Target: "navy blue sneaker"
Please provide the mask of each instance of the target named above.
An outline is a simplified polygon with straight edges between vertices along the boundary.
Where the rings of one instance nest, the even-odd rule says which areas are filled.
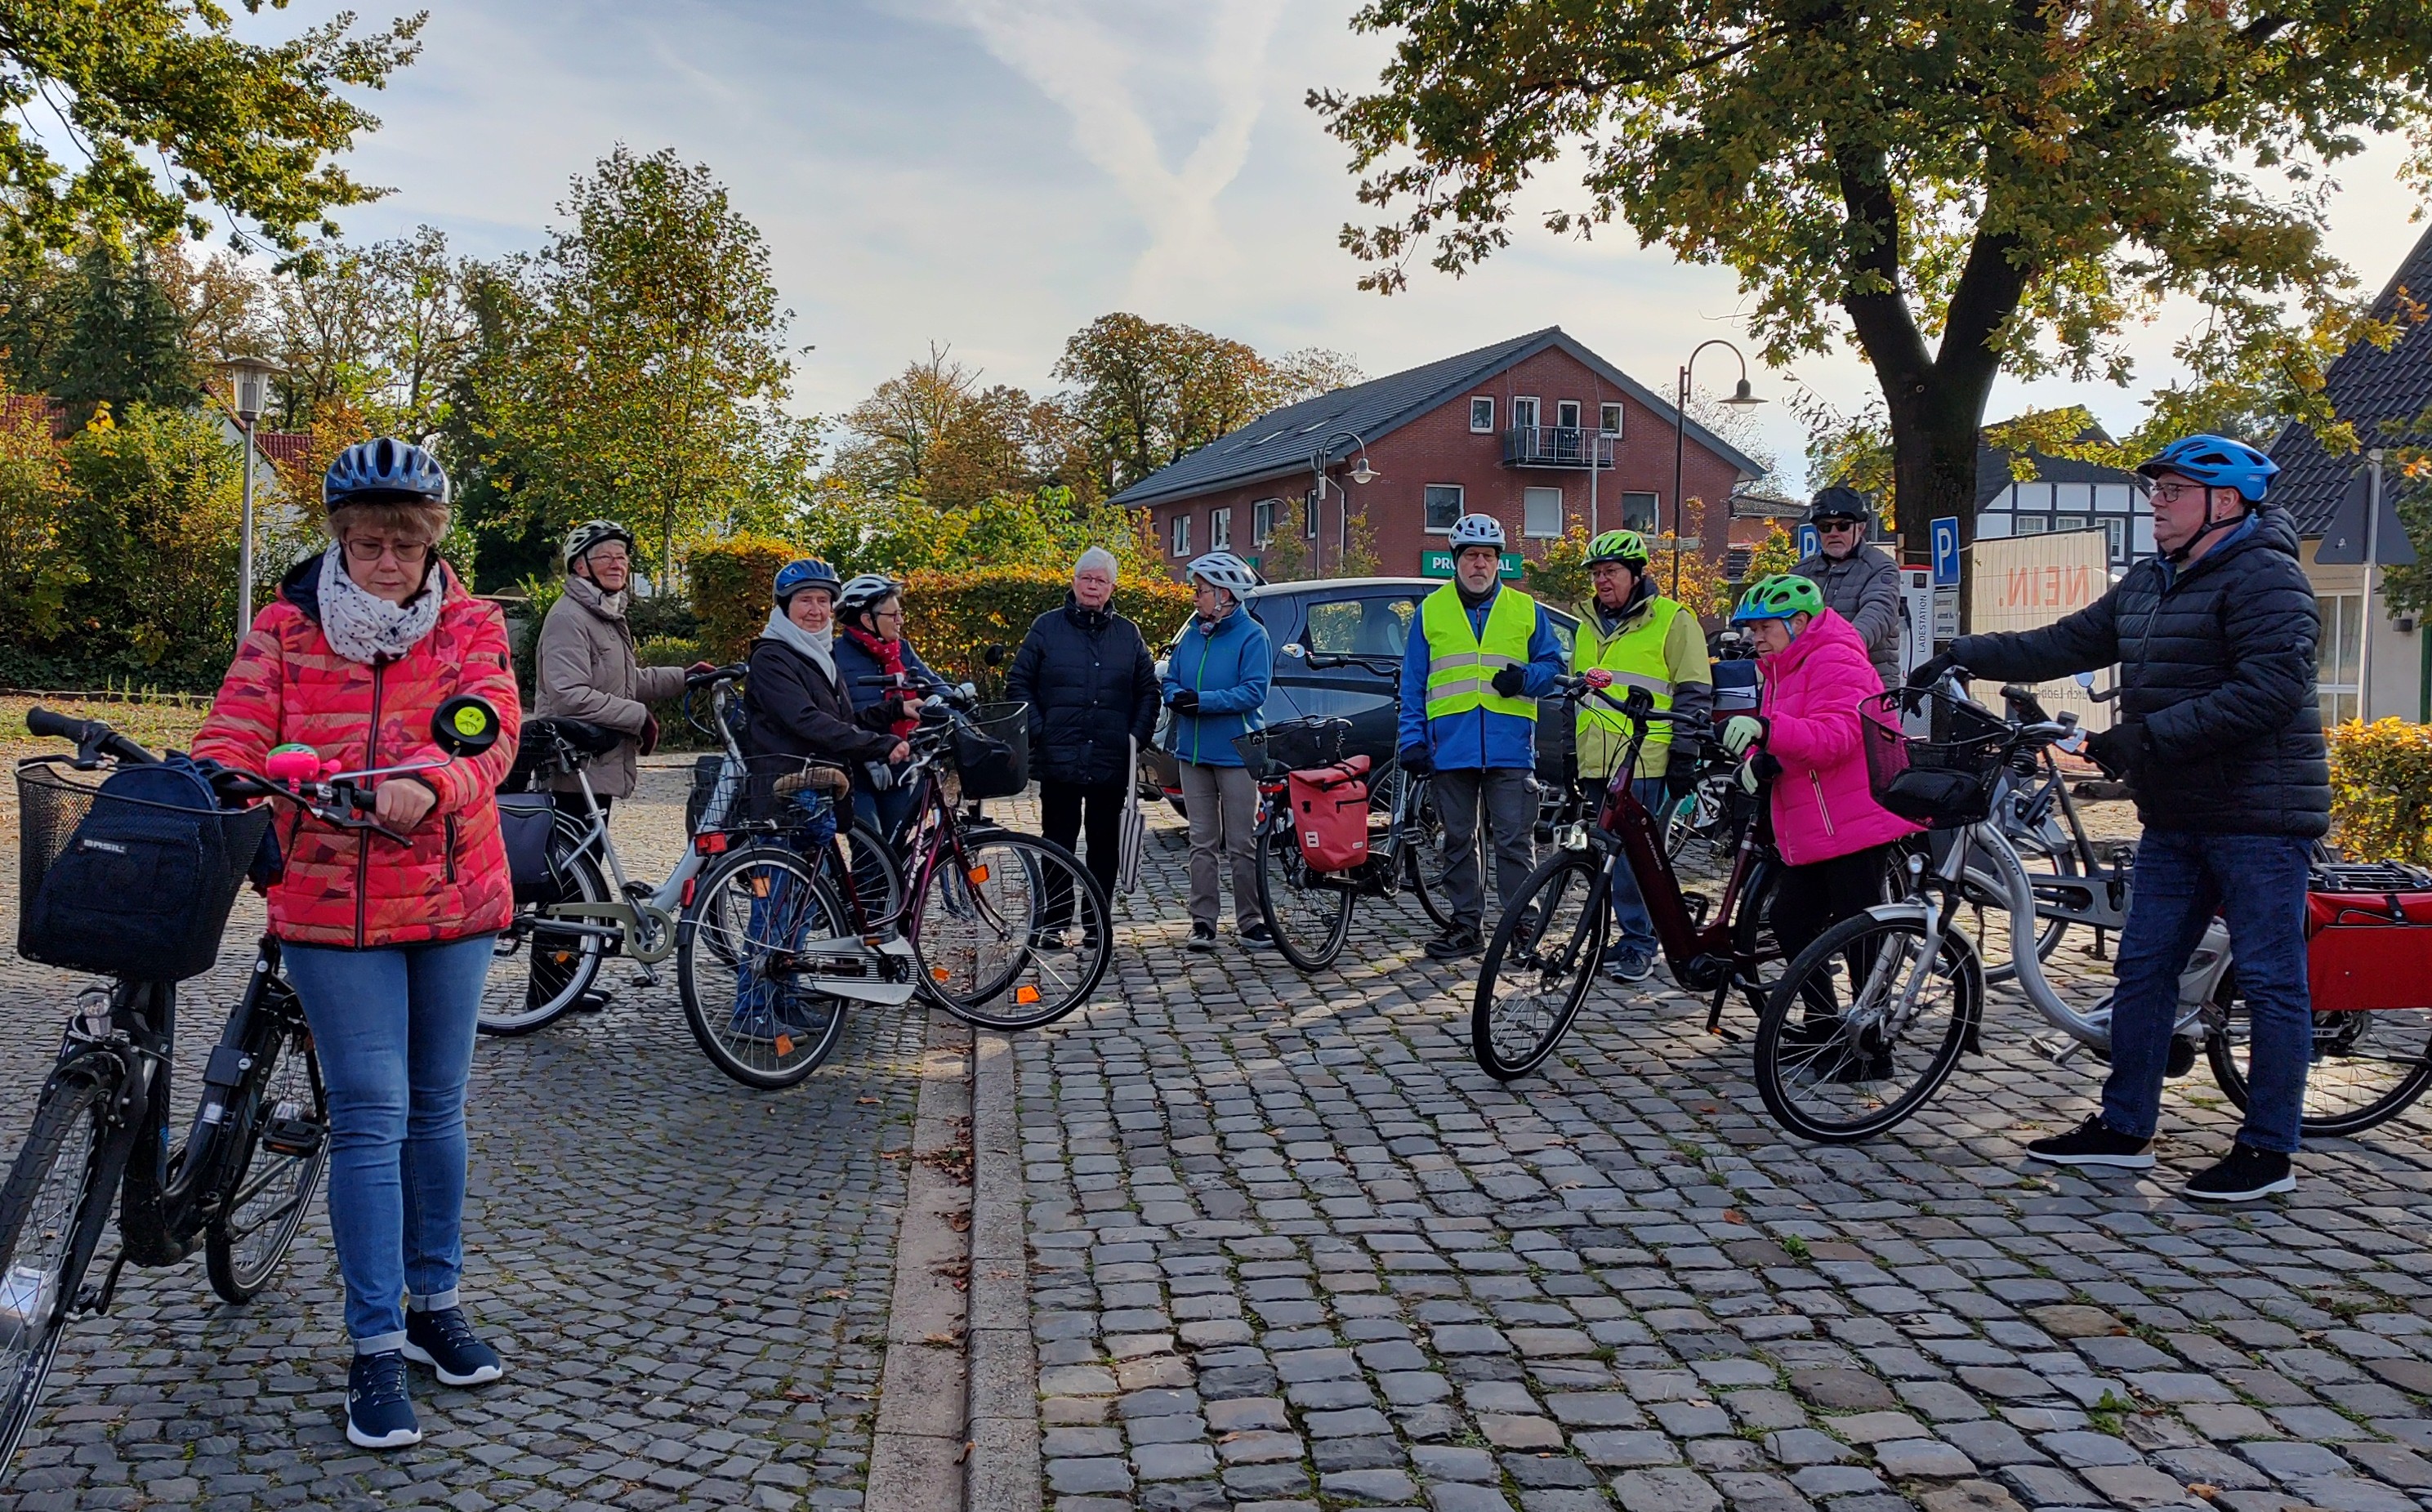
[[[426,1311],[408,1311],[404,1354],[410,1360],[433,1367],[441,1383],[454,1386],[481,1386],[497,1380],[504,1373],[499,1354],[478,1339],[460,1306]]]
[[[396,1449],[417,1444],[423,1438],[408,1394],[406,1356],[397,1350],[357,1354],[350,1368],[346,1406],[346,1435],[352,1445],[367,1449]]]

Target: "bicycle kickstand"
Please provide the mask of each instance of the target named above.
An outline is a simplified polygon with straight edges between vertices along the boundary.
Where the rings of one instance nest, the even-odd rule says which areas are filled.
[[[1716,986],[1710,1000],[1710,1013],[1705,1026],[1708,1033],[1718,1036],[1730,1043],[1738,1043],[1744,1036],[1736,1032],[1723,1027],[1721,1020],[1724,1008],[1728,996],[1735,983],[1728,977],[1724,982]]]
[[[79,1291],[73,1312],[76,1317],[107,1316],[122,1274],[128,1262],[127,1252],[123,1249],[113,1260],[99,1287],[88,1286]]]

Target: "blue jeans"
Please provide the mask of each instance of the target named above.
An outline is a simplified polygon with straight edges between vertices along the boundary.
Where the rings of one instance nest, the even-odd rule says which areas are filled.
[[[482,988],[493,956],[493,937],[486,934],[450,942],[361,950],[294,944],[283,946],[284,973],[302,1001],[325,1081],[331,1129],[328,1201],[335,1247],[346,1290],[346,1322],[360,1353],[376,1353],[403,1346],[406,1306],[432,1311],[458,1305],[467,1157],[464,1110]]]
[[[1633,951],[1651,962],[1661,956],[1661,946],[1633,873],[1626,862],[1615,867],[1611,896],[1612,908],[1617,928],[1612,951]],[[1667,778],[1640,776],[1631,780],[1631,792],[1657,821],[1659,846],[1667,794]],[[1595,801],[1600,805],[1606,783],[1600,780],[1595,782]]]
[[[2271,835],[2219,835],[2148,829],[2140,840],[2135,864],[2133,904],[2119,943],[2112,1024],[2112,1066],[2103,1088],[2103,1116],[2106,1127],[2133,1137],[2151,1138],[2157,1129],[2170,1042],[2177,1015],[2179,977],[2216,913],[2225,913],[2238,984],[2247,1007],[2251,1038],[2248,1109],[2238,1139],[2255,1149],[2292,1154],[2299,1149],[2303,1097],[2313,1041],[2304,927],[2310,840]]]
[[[738,943],[735,961],[736,991],[730,1025],[735,1033],[773,1037],[781,1029],[812,1027],[801,1005],[803,996],[789,971],[770,971],[771,964],[800,948],[808,939],[825,937],[844,928],[844,921],[828,918],[815,893],[800,887],[789,874],[778,872],[769,880],[768,892],[755,897],[749,909],[745,939]],[[788,841],[816,865],[835,844],[838,820],[834,804],[822,796],[800,793],[789,798],[787,818],[797,825]]]
[[[907,818],[913,814],[919,792],[917,786],[908,783],[874,792],[862,781],[856,781],[853,797],[853,806],[856,817],[875,830],[883,838],[892,841]]]

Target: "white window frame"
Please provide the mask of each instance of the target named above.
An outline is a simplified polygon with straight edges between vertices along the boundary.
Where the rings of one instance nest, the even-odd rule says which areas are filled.
[[[1559,539],[1563,532],[1565,500],[1561,487],[1529,487],[1523,490],[1523,534],[1532,539]],[[1552,495],[1553,520],[1550,529],[1543,529],[1531,517],[1533,509],[1544,502],[1543,496]]]
[[[1470,400],[1469,428],[1472,433],[1492,433],[1495,429],[1495,400],[1490,396],[1472,396]]]
[[[1304,538],[1314,541],[1319,537],[1324,494],[1319,490],[1311,490],[1304,495]]]
[[[1660,529],[1663,512],[1662,496],[1659,491],[1623,491],[1620,499],[1624,527],[1645,533],[1652,533]],[[1646,528],[1630,525],[1628,512],[1630,500],[1636,497],[1652,499],[1652,512]]]
[[[1170,554],[1177,559],[1191,556],[1191,513],[1186,510],[1172,516],[1170,523]]]
[[[1536,395],[1518,395],[1510,399],[1508,404],[1512,428],[1540,428],[1542,425],[1542,408]],[[1528,418],[1522,419],[1524,412]]]
[[[1209,547],[1210,551],[1222,551],[1230,549],[1231,544],[1230,525],[1232,510],[1229,506],[1212,509],[1210,516]]]
[[[1562,399],[1556,402],[1556,425],[1558,428],[1579,429],[1583,428],[1583,407],[1580,401],[1574,399]]]
[[[1271,539],[1274,528],[1275,506],[1282,501],[1274,497],[1256,500],[1252,506],[1254,541],[1258,547],[1263,548]]]
[[[2360,710],[2360,662],[2363,627],[2363,596],[2359,593],[2337,592],[2316,596],[2322,620],[2318,648],[2318,697],[2325,725],[2357,717]],[[2341,631],[2351,618],[2358,623],[2356,659],[2359,664],[2344,664],[2348,659],[2341,654]],[[2320,648],[2329,648],[2329,677],[2320,676]]]
[[[2107,533],[2109,557],[2115,564],[2127,561],[2127,543],[2130,519],[2126,514],[2108,514],[2100,517],[2100,523]]]
[[[1599,421],[1600,434],[1618,439],[1622,433],[1624,406],[1618,402],[1601,403]]]
[[[1466,513],[1465,486],[1458,483],[1429,483],[1422,486],[1422,520],[1424,532],[1448,536],[1453,527],[1449,524],[1440,527],[1426,523],[1428,494],[1439,487],[1452,490],[1455,499],[1454,523]]]

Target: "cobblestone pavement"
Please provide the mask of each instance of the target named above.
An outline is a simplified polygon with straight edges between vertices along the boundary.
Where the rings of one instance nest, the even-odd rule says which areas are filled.
[[[1475,1069],[1465,1042],[1473,974],[1427,962],[1414,903],[1367,904],[1341,967],[1305,979],[1273,955],[1182,953],[1181,833],[1168,816],[1152,830],[1150,875],[1101,1002],[1017,1045],[1048,1501],[1058,1512],[1429,1505],[1436,1512],[1969,1512],[2213,1503],[2235,1511],[2432,1509],[2432,1197],[2422,1109],[2363,1137],[2309,1149],[2296,1197],[2225,1214],[2185,1204],[2175,1185],[2226,1145],[2233,1119],[2204,1072],[2175,1084],[2152,1179],[2091,1179],[2022,1164],[2021,1143],[2085,1115],[2100,1067],[2050,1066],[2024,1043],[2035,1022],[2021,1000],[1997,991],[1984,1045],[1932,1108],[1895,1134],[1856,1150],[1803,1147],[1778,1135],[1747,1077],[1748,1048],[1703,1033],[1704,1007],[1671,990],[1599,989],[1547,1071],[1504,1087]],[[2098,994],[2106,967],[2068,947],[2053,976],[2074,993]]]
[[[472,1191],[467,1216],[467,1306],[510,1361],[506,1382],[476,1391],[440,1389],[420,1370],[414,1386],[427,1441],[399,1454],[366,1455],[345,1443],[341,1405],[348,1356],[325,1211],[319,1205],[284,1273],[249,1307],[226,1307],[210,1292],[199,1258],[170,1271],[127,1271],[114,1313],[71,1333],[49,1391],[50,1410],[0,1491],[0,1512],[75,1507],[485,1507],[856,1506],[867,1469],[924,1020],[915,1014],[859,1016],[832,1065],[802,1087],[771,1096],[736,1087],[703,1061],[685,1029],[670,972],[652,992],[613,963],[614,1007],[521,1039],[481,1043],[471,1093]],[[0,1134],[12,1155],[55,1043],[61,1004],[82,981],[11,961],[0,977]],[[615,832],[637,875],[663,876],[680,842],[684,773],[650,770],[640,801],[618,806]],[[200,1065],[246,963],[231,954],[183,1014],[179,1117],[190,1110]],[[242,951],[261,914],[248,897],[228,937]]]

